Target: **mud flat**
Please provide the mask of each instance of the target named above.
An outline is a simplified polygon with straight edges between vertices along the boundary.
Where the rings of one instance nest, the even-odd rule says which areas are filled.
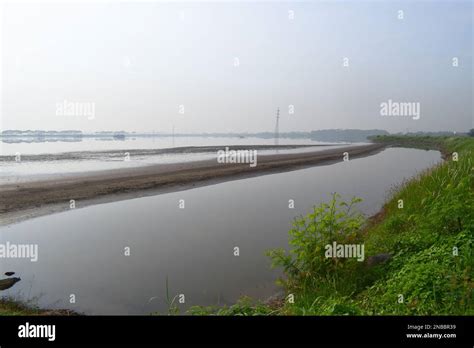
[[[350,159],[367,156],[381,151],[385,146],[384,144],[367,144],[300,153],[264,155],[258,157],[258,165],[253,167],[246,163],[218,163],[217,159],[182,163],[152,165],[143,167],[87,172],[60,178],[15,184],[0,185],[0,212],[1,216],[0,225],[4,225],[30,218],[70,209],[70,200],[75,200],[76,207],[83,207],[89,205],[188,189],[242,178],[294,170],[317,165],[324,165],[342,161],[344,152],[348,153]]]

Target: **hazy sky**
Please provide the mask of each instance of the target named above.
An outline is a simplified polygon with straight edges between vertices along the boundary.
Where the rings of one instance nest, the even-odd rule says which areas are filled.
[[[391,131],[442,130],[464,131],[474,127],[472,54],[473,44],[473,1],[442,1],[246,2],[233,1],[224,3],[209,2],[149,3],[6,4],[3,9],[2,32],[2,129],[43,129],[52,130],[79,129],[85,131],[115,130],[171,132],[173,124],[176,132],[245,132],[274,131],[276,107],[281,108],[280,131],[305,131],[330,128],[379,128]],[[384,117],[380,115],[380,104],[388,100],[420,103],[421,116],[418,121],[408,117]],[[57,103],[70,102],[94,103],[96,117],[57,115]],[[452,67],[453,56],[458,58],[459,67]],[[294,114],[289,114],[289,105],[294,105]],[[179,113],[179,106],[184,104],[184,114]],[[350,66],[342,66],[346,56]]]

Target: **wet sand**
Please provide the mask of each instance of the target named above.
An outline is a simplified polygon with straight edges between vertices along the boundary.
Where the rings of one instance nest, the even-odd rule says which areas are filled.
[[[0,186],[0,210],[1,218],[0,225],[5,225],[34,217],[70,209],[70,200],[75,200],[76,209],[89,205],[177,191],[233,180],[279,172],[289,171],[317,165],[324,165],[342,161],[344,152],[348,152],[350,159],[367,156],[381,151],[386,145],[380,144],[368,144],[309,152],[258,156],[258,163],[256,167],[251,167],[247,164],[225,164],[217,163],[217,159],[201,161],[171,164],[164,164],[133,168],[108,170],[97,172],[87,172],[62,178],[37,181],[18,184],[8,184]]]
[[[215,154],[219,150],[223,149],[223,146],[188,146],[184,147],[178,147],[158,149],[140,149],[118,150],[92,151],[70,152],[47,154],[29,154],[22,155],[22,161],[36,162],[49,161],[72,160],[100,160],[106,158],[110,159],[123,158],[126,152],[131,157],[165,155],[188,154],[209,153]],[[226,146],[231,150],[292,150],[306,148],[334,146],[338,146],[341,144],[318,144],[304,145],[232,145]],[[5,161],[14,161],[16,156],[0,156],[0,162]]]

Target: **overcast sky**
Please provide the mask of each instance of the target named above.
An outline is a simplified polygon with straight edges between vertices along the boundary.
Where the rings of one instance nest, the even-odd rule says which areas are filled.
[[[282,2],[234,2],[155,3],[21,4],[4,4],[2,27],[2,129],[40,129],[53,130],[76,129],[86,131],[114,130],[171,132],[173,125],[176,132],[247,132],[274,131],[276,107],[281,108],[280,131],[306,131],[331,128],[379,128],[391,131],[444,130],[464,131],[474,127],[472,97],[473,1],[395,1],[286,3]],[[404,102],[419,102],[421,107],[420,119],[380,116],[380,103],[390,100]],[[95,103],[95,117],[57,115],[57,103],[70,102]],[[459,66],[453,67],[453,56],[458,58]],[[294,114],[289,114],[289,105],[294,105]],[[184,105],[184,114],[179,113],[180,105]],[[343,66],[345,56],[350,66]]]

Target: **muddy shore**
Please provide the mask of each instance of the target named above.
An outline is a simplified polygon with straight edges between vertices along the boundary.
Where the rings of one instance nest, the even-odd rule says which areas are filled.
[[[0,210],[1,218],[0,225],[5,225],[34,217],[70,209],[70,200],[75,200],[77,208],[89,205],[188,189],[222,182],[272,173],[289,171],[317,165],[324,165],[343,161],[343,152],[348,152],[350,159],[367,156],[381,151],[386,145],[380,144],[367,144],[329,149],[320,151],[285,154],[278,154],[258,156],[258,166],[252,167],[247,164],[221,164],[214,160],[208,160],[183,163],[152,165],[144,167],[108,170],[97,172],[83,173],[63,178],[22,183],[0,185]]]

